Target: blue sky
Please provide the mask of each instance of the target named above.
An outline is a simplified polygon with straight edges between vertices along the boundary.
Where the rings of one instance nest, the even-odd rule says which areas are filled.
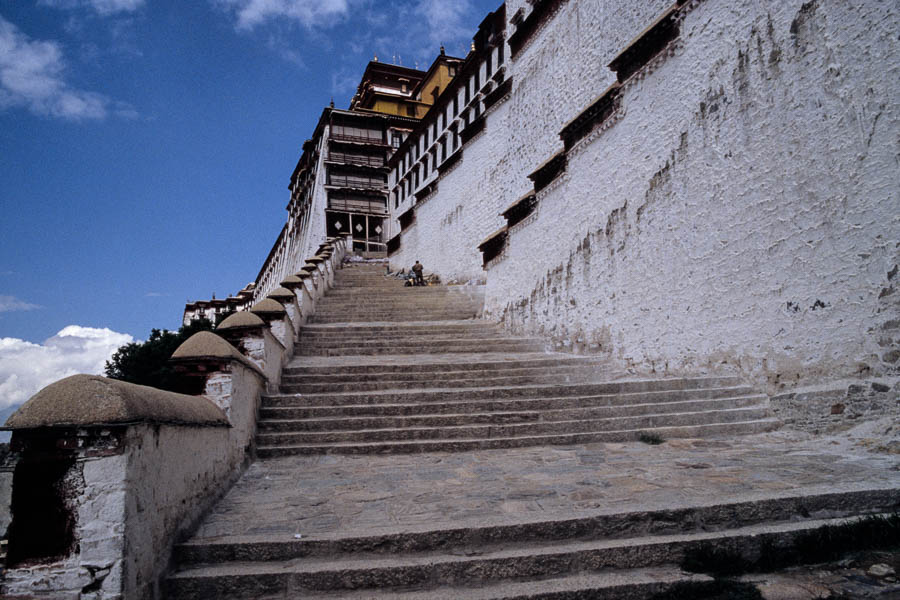
[[[451,55],[464,56],[478,24],[500,0],[409,0],[394,2],[357,0],[0,0],[0,331],[0,409],[30,396],[39,387],[71,372],[98,370],[111,350],[130,339],[145,339],[151,327],[177,329],[185,300],[227,296],[253,279],[285,220],[289,176],[322,110],[332,97],[338,107],[346,107],[367,62],[376,54],[383,61],[427,68],[442,42]]]

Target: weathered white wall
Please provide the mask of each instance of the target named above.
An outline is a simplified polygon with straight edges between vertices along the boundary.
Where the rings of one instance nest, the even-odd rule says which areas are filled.
[[[81,447],[75,467],[65,476],[71,481],[77,552],[58,562],[8,569],[2,588],[3,598],[45,598],[57,600],[139,600],[164,597],[157,585],[169,567],[168,560],[175,540],[189,530],[238,475],[252,444],[263,381],[257,373],[234,361],[228,372],[214,373],[207,382],[206,395],[227,413],[231,427],[182,426],[144,423],[115,428],[124,431],[122,441],[111,450],[99,445]]]
[[[623,116],[612,127],[569,152],[567,172],[539,196],[538,215],[511,231],[507,251],[488,271],[487,314],[518,331],[542,333],[564,347],[605,353],[637,371],[673,373],[731,369],[775,388],[822,379],[897,372],[896,320],[900,314],[894,293],[900,223],[900,4],[875,0],[758,1],[706,0],[687,12],[676,51],[634,79],[622,93]],[[442,275],[454,276],[453,265],[471,265],[481,232],[475,224],[457,231],[453,240],[436,241],[442,218],[503,197],[506,205],[528,188],[527,173],[562,147],[557,133],[615,79],[605,65],[670,2],[631,3],[568,2],[527,47],[507,65],[514,84],[503,125],[490,115],[485,136],[501,138],[496,147],[508,149],[474,168],[468,153],[453,175],[464,182],[489,176],[488,195],[478,193],[475,181],[454,190],[449,177],[416,215],[419,234],[402,237],[402,262],[417,257]]]

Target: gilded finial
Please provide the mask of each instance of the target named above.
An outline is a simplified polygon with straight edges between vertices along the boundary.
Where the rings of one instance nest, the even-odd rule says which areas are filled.
[[[473,53],[476,49],[474,41],[474,39],[471,44],[471,51],[473,51]]]
[[[374,62],[378,62],[377,52],[376,54],[375,52],[373,60]]]
[[[330,107],[333,108],[335,106],[333,97],[332,96],[330,103]]]
[[[445,48],[443,44],[440,47],[440,55],[443,56],[445,55]]]

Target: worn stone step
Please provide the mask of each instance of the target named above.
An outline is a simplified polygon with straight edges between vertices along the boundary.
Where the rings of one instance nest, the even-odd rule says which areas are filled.
[[[650,568],[619,570],[612,572],[585,572],[535,580],[486,582],[475,587],[447,585],[426,590],[380,590],[344,591],[335,597],[334,592],[303,594],[304,600],[323,600],[339,598],[343,600],[577,600],[650,600],[656,595],[675,589],[676,584],[713,581],[712,577],[700,574],[685,573],[675,566],[662,565]]]
[[[559,410],[592,409],[655,405],[676,402],[715,400],[755,395],[751,388],[740,386],[736,387],[692,390],[645,392],[610,395],[536,398],[426,403],[411,402],[404,404],[374,404],[327,406],[302,406],[299,399],[295,405],[274,404],[264,397],[260,411],[261,419],[295,419],[337,417],[400,416],[455,414],[527,412]]]
[[[449,341],[427,343],[376,343],[364,345],[347,344],[343,345],[300,347],[297,356],[330,356],[404,354],[441,354],[454,352],[469,353],[481,351],[498,352],[536,352],[544,349],[544,342],[537,340],[505,339],[491,339],[487,340],[471,340]]]
[[[339,416],[294,419],[263,416],[258,423],[260,432],[343,431],[429,427],[444,427],[468,425],[499,425],[517,423],[544,423],[582,420],[613,419],[650,415],[663,415],[673,413],[692,413],[710,410],[725,410],[765,406],[766,396],[755,395],[714,399],[607,407],[521,411],[502,411],[488,412],[428,414],[405,416],[394,416],[390,415],[355,417]]]
[[[480,412],[521,412],[631,406],[656,405],[671,402],[701,401],[755,395],[751,388],[743,386],[686,390],[671,390],[588,396],[550,397],[511,399],[421,403],[412,398],[410,402],[403,404],[380,403],[376,404],[303,406],[302,398],[292,397],[294,402],[272,401],[272,397],[263,397],[260,418],[283,419],[316,418],[338,416],[398,416],[452,414],[470,414]]]
[[[777,419],[768,418],[750,421],[681,426],[663,426],[630,430],[621,430],[481,439],[450,439],[368,442],[345,442],[272,446],[260,446],[257,451],[258,458],[299,455],[334,454],[356,455],[361,454],[392,454],[434,452],[462,452],[479,450],[561,445],[638,441],[643,434],[655,434],[665,439],[696,437],[710,437],[732,435],[748,435],[770,431],[779,428],[781,424]]]
[[[410,308],[400,305],[395,305],[381,308],[377,307],[370,308],[364,307],[344,310],[340,309],[317,309],[313,316],[320,318],[346,317],[344,321],[364,320],[368,321],[391,320],[379,318],[384,315],[403,317],[403,320],[417,321],[430,320],[440,320],[444,316],[448,320],[455,315],[470,315],[480,311],[480,305],[466,304],[467,305],[441,306],[422,308]]]
[[[473,319],[477,318],[480,311],[473,310],[469,311],[455,311],[443,313],[426,313],[404,314],[397,312],[390,313],[388,312],[362,315],[357,314],[349,315],[345,314],[327,315],[313,314],[309,320],[314,323],[337,323],[383,321],[409,322],[422,321],[432,321],[444,318],[448,320]]]
[[[598,361],[594,363],[556,364],[544,366],[507,367],[501,363],[493,368],[475,369],[468,369],[463,366],[456,370],[432,372],[425,375],[417,371],[413,372],[402,370],[386,372],[360,373],[352,379],[355,383],[370,382],[410,381],[427,382],[437,382],[445,380],[455,380],[512,376],[534,376],[564,374],[580,375],[604,372],[609,365]],[[342,372],[323,373],[307,372],[294,374],[286,368],[282,377],[282,382],[295,384],[334,383],[344,383],[347,379],[347,374]],[[416,364],[411,364],[409,368],[414,368]]]
[[[587,383],[484,387],[456,389],[452,388],[437,388],[379,391],[355,393],[351,392],[306,394],[301,397],[293,396],[269,396],[266,401],[270,406],[303,405],[331,405],[397,403],[408,403],[414,400],[419,403],[512,398],[579,396],[617,394],[633,392],[667,391],[735,386],[740,384],[740,379],[733,377],[704,377],[698,378],[632,380]]]
[[[393,441],[510,438],[518,437],[607,431],[625,429],[651,429],[662,426],[672,427],[750,421],[768,417],[768,407],[757,405],[743,408],[708,408],[704,411],[680,413],[667,412],[629,416],[621,416],[602,418],[583,418],[576,420],[428,426],[405,426],[381,429],[343,430],[324,430],[281,432],[262,431],[256,436],[259,447],[291,445],[337,443],[359,443]]]
[[[599,540],[685,533],[696,530],[717,531],[766,522],[844,517],[859,514],[889,512],[900,508],[900,488],[866,487],[828,492],[796,490],[775,492],[770,496],[744,501],[719,502],[714,497],[703,503],[644,510],[608,510],[575,515],[560,519],[536,519],[507,524],[433,529],[426,526],[420,531],[403,531],[365,535],[335,535],[305,536],[301,541],[288,536],[273,540],[271,536],[230,536],[189,540],[175,546],[175,559],[182,565],[238,561],[262,561],[312,557],[331,557],[336,560],[354,554],[371,555],[475,549],[485,550],[490,546],[571,540]]]
[[[337,333],[351,335],[376,335],[393,334],[432,333],[439,334],[474,331],[506,331],[496,324],[488,321],[467,319],[458,321],[446,320],[431,322],[419,322],[407,324],[391,322],[379,323],[380,322],[336,324],[306,324],[300,330],[300,335],[332,335]]]
[[[559,365],[543,367],[446,371],[423,374],[413,371],[385,373],[362,374],[351,379],[345,374],[314,375],[310,374],[294,375],[285,373],[282,377],[281,384],[312,386],[324,386],[319,388],[305,387],[305,393],[318,392],[342,391],[335,386],[353,386],[357,390],[386,389],[394,385],[399,388],[438,386],[444,386],[444,382],[452,382],[452,387],[474,387],[488,385],[507,385],[514,383],[584,382],[590,378],[597,379],[602,366],[592,365]]]
[[[613,539],[540,543],[486,549],[473,555],[444,552],[347,557],[337,562],[333,557],[275,561],[244,561],[189,568],[174,574],[169,580],[169,592],[172,598],[244,598],[272,594],[299,595],[314,591],[415,589],[432,588],[443,586],[479,586],[489,581],[506,583],[526,579],[536,580],[583,572],[596,573],[677,564],[687,551],[704,545],[725,549],[739,548],[748,554],[757,553],[769,543],[788,544],[803,534],[817,528],[847,523],[851,519],[840,517],[827,519],[812,519],[795,522],[762,523],[718,531],[694,531],[683,533]]]
[[[281,383],[281,391],[288,393],[310,394],[316,393],[356,392],[401,389],[426,389],[430,387],[441,387],[470,388],[488,386],[512,386],[557,383],[565,384],[594,381],[598,379],[595,369],[559,367],[555,369],[544,369],[534,373],[513,374],[486,372],[472,372],[461,374],[456,378],[444,377],[437,379],[419,376],[403,380],[397,379],[378,381],[354,381],[344,380],[340,382],[316,383],[301,383],[292,378],[285,377]]]
[[[302,343],[313,344],[354,343],[378,343],[388,341],[449,341],[477,339],[529,339],[529,336],[515,336],[501,330],[473,327],[450,330],[444,330],[430,331],[426,328],[411,331],[393,330],[373,333],[335,330],[336,331],[301,331],[299,339]]]
[[[433,310],[467,309],[471,307],[481,307],[483,302],[461,297],[438,297],[436,298],[406,299],[380,299],[337,301],[330,299],[317,308],[317,312],[336,312],[373,311],[398,309],[407,310],[420,310],[424,311]]]
[[[470,371],[516,368],[550,367],[560,365],[583,364],[598,364],[596,357],[541,353],[519,353],[503,355],[501,360],[495,355],[480,353],[452,355],[453,360],[440,360],[445,357],[428,357],[436,360],[426,361],[404,356],[381,359],[368,357],[366,362],[355,361],[349,362],[345,359],[325,359],[327,360],[295,358],[284,369],[284,375],[299,375],[303,374],[347,376],[348,374],[359,375],[374,375],[406,373],[413,369],[418,373],[438,373],[463,370]]]

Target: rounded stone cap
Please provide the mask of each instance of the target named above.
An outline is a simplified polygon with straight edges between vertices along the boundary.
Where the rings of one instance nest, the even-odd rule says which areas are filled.
[[[290,289],[290,286],[295,286],[301,284],[302,280],[296,275],[288,275],[281,283],[281,287],[286,287]]]
[[[277,287],[270,292],[267,296],[267,298],[277,299],[291,300],[295,298],[295,294],[290,290],[284,287]]]
[[[47,386],[34,395],[7,420],[5,427],[12,429],[31,429],[47,427],[109,425],[147,422],[199,425],[229,426],[228,420],[224,413],[210,400],[202,396],[191,396],[92,375],[81,374],[68,377]]]
[[[313,275],[310,273],[316,269],[310,267],[310,271],[302,271],[297,274],[297,276],[301,281],[309,278]]]
[[[297,274],[301,278],[305,272],[308,276],[308,274],[318,270],[314,264],[305,264]]]
[[[307,259],[307,263],[317,264],[318,263],[324,262],[325,259],[318,255],[311,258]]]
[[[243,355],[233,346],[223,338],[210,331],[202,331],[194,334],[179,346],[170,358],[170,361],[177,362],[189,361],[201,359],[233,360],[242,364],[246,367],[264,376],[261,370],[252,362]]]
[[[286,314],[284,307],[277,301],[271,298],[265,298],[259,302],[250,309],[251,312],[259,314],[271,313]]]
[[[217,326],[216,331],[220,330],[249,327],[261,327],[265,326],[265,322],[258,316],[248,311],[241,311],[233,314],[228,317]]]

